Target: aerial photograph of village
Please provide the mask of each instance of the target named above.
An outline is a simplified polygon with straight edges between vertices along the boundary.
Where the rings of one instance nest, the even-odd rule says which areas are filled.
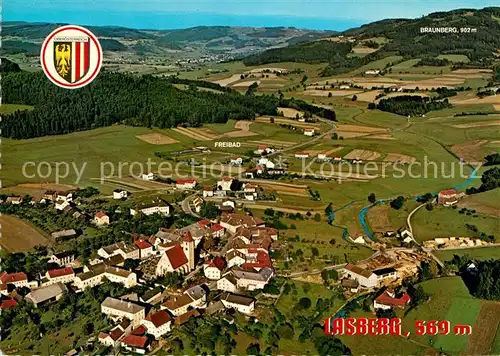
[[[106,1],[12,0],[2,3],[0,62],[1,87],[0,130],[0,354],[12,355],[500,355],[500,8],[497,1],[283,0],[110,0]]]

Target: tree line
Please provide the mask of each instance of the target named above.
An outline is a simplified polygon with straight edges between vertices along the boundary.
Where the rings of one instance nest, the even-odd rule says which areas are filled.
[[[407,95],[403,96],[398,96],[380,100],[378,104],[370,103],[369,109],[374,109],[376,108],[380,110],[406,116],[419,116],[431,111],[452,107],[452,106],[447,99],[439,100],[432,99],[415,95]]]

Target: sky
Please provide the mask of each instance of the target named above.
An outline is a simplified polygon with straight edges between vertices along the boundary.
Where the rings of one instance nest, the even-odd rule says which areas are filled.
[[[302,28],[333,30],[343,30],[366,23],[387,18],[413,18],[437,11],[445,11],[460,8],[481,8],[489,6],[498,6],[498,0],[351,0],[177,0],[3,0],[2,16],[4,21],[52,22],[86,25],[112,25],[147,29],[174,29],[205,25],[250,26],[257,27],[290,26]]]

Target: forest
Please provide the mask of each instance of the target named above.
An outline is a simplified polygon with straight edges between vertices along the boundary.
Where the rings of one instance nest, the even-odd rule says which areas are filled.
[[[379,110],[393,113],[405,116],[420,116],[430,111],[444,109],[452,106],[447,99],[440,101],[415,95],[406,95],[404,96],[399,96],[380,100],[376,107]]]
[[[228,119],[241,120],[253,120],[256,115],[277,115],[278,98],[267,95],[243,95],[230,91],[222,94],[196,90],[199,83],[192,83],[187,90],[180,90],[172,85],[173,80],[167,80],[150,76],[135,77],[131,75],[103,71],[94,82],[84,88],[73,90],[62,89],[53,84],[40,72],[32,73],[16,71],[17,66],[6,64],[4,69],[10,68],[14,71],[5,71],[2,82],[2,102],[12,104],[24,104],[34,106],[34,110],[17,111],[4,117],[0,125],[3,137],[22,139],[51,135],[63,134],[121,123],[137,126],[167,128],[182,125],[194,127],[207,123],[225,123]]]

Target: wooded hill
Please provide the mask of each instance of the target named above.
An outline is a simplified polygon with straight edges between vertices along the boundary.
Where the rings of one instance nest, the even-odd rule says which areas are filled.
[[[384,37],[390,41],[381,46],[379,50],[364,57],[348,57],[346,48],[338,43],[328,44],[327,39],[315,43],[303,44],[277,49],[273,49],[245,58],[244,63],[250,65],[259,65],[268,63],[290,61],[315,63],[321,61],[329,62],[322,75],[334,75],[352,70],[376,60],[392,55],[400,55],[406,58],[434,57],[443,54],[462,54],[467,56],[474,66],[490,66],[500,47],[500,7],[492,7],[479,10],[467,9],[433,13],[418,19],[394,19],[375,22],[342,33],[343,37],[354,36],[358,41],[376,37]],[[457,27],[458,33],[420,33],[423,27]],[[460,33],[460,28],[470,28],[470,32]],[[331,56],[325,61],[325,53],[333,53]],[[309,53],[305,56],[302,52],[307,48]]]
[[[195,127],[205,123],[223,123],[230,119],[239,120],[253,120],[258,115],[277,115],[278,98],[267,95],[242,95],[234,91],[217,93],[197,90],[196,81],[186,90],[178,89],[168,80],[150,76],[135,77],[127,74],[103,72],[89,85],[81,89],[69,90],[60,88],[51,83],[41,71],[33,73],[13,71],[2,74],[2,101],[11,104],[22,104],[35,106],[33,110],[17,111],[9,115],[4,115],[0,125],[2,136],[19,139],[61,134],[107,126],[117,123],[148,127],[168,128],[183,125]],[[10,68],[17,69],[16,65],[9,65]]]

